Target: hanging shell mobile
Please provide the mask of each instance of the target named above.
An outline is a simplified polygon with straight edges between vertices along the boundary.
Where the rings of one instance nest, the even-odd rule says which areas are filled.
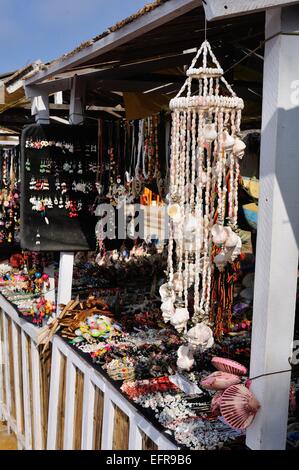
[[[163,317],[166,321],[170,321],[179,331],[187,333],[188,320],[192,319],[194,325],[202,327],[193,329],[190,338],[193,347],[203,350],[213,345],[213,335],[210,322],[211,287],[213,271],[216,267],[222,272],[227,264],[234,261],[240,253],[242,244],[240,238],[236,232],[238,216],[238,183],[240,172],[239,161],[244,155],[245,145],[239,137],[242,110],[244,106],[243,100],[238,98],[223,76],[223,71],[211,49],[209,42],[205,41],[198,51],[187,73],[187,78],[179,93],[170,103],[172,114],[172,136],[170,180],[170,188],[168,198],[169,231],[168,282],[161,288]],[[196,69],[196,64],[202,56],[202,66]],[[217,257],[213,253],[213,247],[217,248]],[[188,300],[189,295],[193,300],[192,306]],[[194,333],[198,334],[198,338],[194,338]]]

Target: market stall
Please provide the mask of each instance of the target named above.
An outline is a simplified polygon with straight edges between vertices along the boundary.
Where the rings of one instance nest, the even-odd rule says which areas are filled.
[[[169,1],[155,3],[146,11],[75,51],[25,79],[26,94],[32,99],[37,124],[24,131],[22,143],[22,165],[21,215],[23,222],[22,247],[35,251],[54,250],[54,264],[61,260],[56,280],[46,272],[47,262],[35,262],[31,271],[25,258],[17,267],[9,266],[2,280],[5,296],[17,304],[12,311],[3,299],[3,332],[5,356],[11,348],[7,324],[20,315],[44,328],[34,328],[35,360],[41,360],[52,341],[52,366],[46,442],[34,444],[52,449],[197,449],[244,448],[246,443],[251,448],[285,448],[288,418],[293,427],[288,434],[288,445],[295,440],[296,429],[298,382],[295,368],[291,379],[289,356],[293,335],[298,256],[295,175],[298,169],[295,148],[289,144],[297,141],[294,126],[297,104],[284,94],[286,81],[293,90],[296,39],[292,33],[299,8],[266,10],[266,42],[264,38],[264,14],[256,12],[252,24],[227,2],[225,12],[216,8],[215,2],[204,2],[207,18],[222,17],[205,31],[203,9],[194,2]],[[262,66],[255,52],[265,47],[263,127],[261,142],[261,175],[251,168],[249,181],[241,180],[247,154],[243,129],[260,128]],[[70,89],[69,118],[72,126],[51,126],[48,93]],[[86,105],[105,104],[96,122],[86,119]],[[251,47],[244,59],[230,35],[242,34],[243,48]],[[5,365],[5,398],[10,397],[9,370]],[[152,41],[160,41],[161,57],[152,56]],[[272,71],[272,48],[277,49],[280,64]],[[230,63],[226,53],[228,47],[235,48],[234,64]],[[15,412],[9,401],[5,411],[8,422]],[[288,133],[279,135],[280,123],[288,123]],[[252,175],[262,177],[260,195]],[[276,157],[282,148],[289,166]],[[259,206],[257,253],[254,246]],[[237,16],[229,26],[225,20],[228,15]],[[171,44],[174,30],[181,41]],[[96,135],[82,143],[79,136]],[[108,58],[118,64],[107,69]],[[189,25],[190,35],[179,35]],[[244,73],[250,73],[250,83],[244,81]],[[266,86],[274,75],[272,91]],[[57,291],[55,302],[48,295]],[[206,33],[213,45],[202,38]],[[18,377],[17,368],[10,376]],[[189,49],[202,43],[198,50]],[[277,110],[276,94],[281,109]]]

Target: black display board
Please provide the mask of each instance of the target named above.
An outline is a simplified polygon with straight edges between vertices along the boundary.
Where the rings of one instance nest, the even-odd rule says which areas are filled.
[[[33,251],[83,251],[94,250],[96,246],[94,206],[97,196],[96,184],[98,159],[97,144],[97,128],[91,128],[83,126],[51,125],[31,125],[23,129],[21,144],[21,248]]]

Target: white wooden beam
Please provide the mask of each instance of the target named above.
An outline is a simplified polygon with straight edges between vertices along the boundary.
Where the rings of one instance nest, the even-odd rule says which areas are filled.
[[[32,98],[32,107],[31,109],[32,113],[35,117],[36,123],[39,124],[49,124],[49,99],[48,94],[40,92],[37,93],[40,93],[36,96]]]
[[[85,85],[82,80],[81,81],[76,74],[73,78],[70,100],[69,120],[71,124],[75,125],[82,124],[84,120],[84,103]]]
[[[244,15],[254,13],[270,8],[278,6],[285,6],[293,4],[298,3],[298,0],[230,0],[204,0],[203,4],[205,11],[206,16],[208,21],[217,20],[221,19],[240,15]]]
[[[202,0],[169,0],[153,10],[141,16],[134,21],[124,26],[120,29],[108,35],[77,52],[61,59],[50,65],[44,70],[40,71],[33,76],[26,80],[26,85],[30,85],[38,83],[46,78],[71,68],[76,67],[86,62],[102,55],[152,30],[192,10],[197,7],[201,6]]]
[[[71,300],[72,288],[73,271],[74,259],[74,253],[70,252],[60,252],[59,279],[58,283],[57,304],[57,315],[60,311],[59,305],[62,304],[66,305]]]
[[[270,38],[277,33],[282,32],[291,35],[279,35],[267,41],[265,46],[263,112],[262,124],[259,215],[258,227],[252,341],[250,377],[290,370],[289,357],[293,339],[297,282],[299,223],[299,195],[298,188],[299,160],[298,156],[299,140],[298,126],[299,118],[298,83],[299,55],[299,37],[291,33],[299,30],[299,5],[291,7],[270,9],[266,13],[266,38]],[[261,404],[261,408],[247,434],[247,444],[251,449],[272,450],[285,448],[288,414],[290,379],[290,372],[254,379],[251,388]],[[297,94],[294,89],[297,84]]]

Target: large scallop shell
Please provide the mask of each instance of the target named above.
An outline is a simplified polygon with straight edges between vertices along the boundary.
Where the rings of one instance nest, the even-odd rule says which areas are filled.
[[[206,389],[209,390],[224,390],[233,385],[239,384],[241,382],[240,377],[224,372],[218,371],[211,374],[207,377],[201,381],[201,386]]]
[[[256,414],[260,407],[259,403],[253,394],[243,385],[232,385],[224,391],[221,397],[220,404],[221,415],[229,426],[235,429],[244,430],[250,426],[254,419]]]
[[[247,374],[247,368],[237,362],[230,359],[218,357],[213,357],[211,362],[216,369],[220,371],[225,372],[239,376],[243,376]]]
[[[210,410],[213,416],[219,416],[221,415],[220,406],[221,398],[223,393],[222,391],[218,391],[213,397],[211,402],[211,406]]]

